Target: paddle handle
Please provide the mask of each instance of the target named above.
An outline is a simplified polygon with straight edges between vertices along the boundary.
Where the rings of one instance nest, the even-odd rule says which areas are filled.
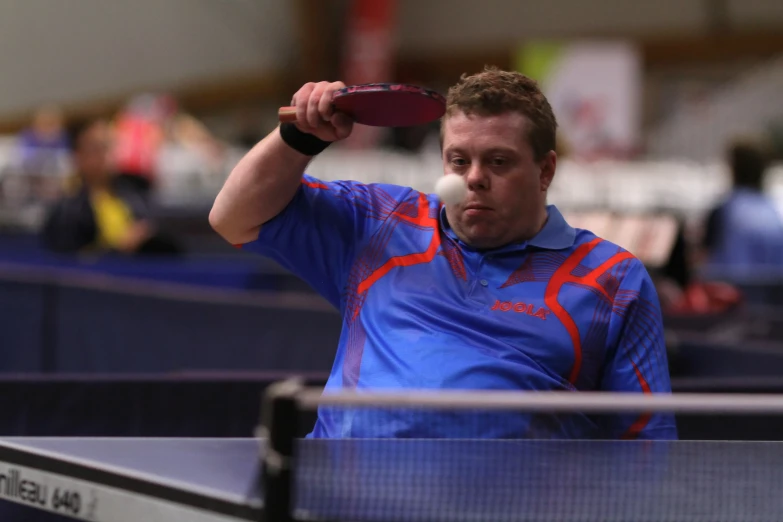
[[[296,107],[292,106],[288,106],[284,107],[280,107],[278,111],[278,116],[279,122],[283,123],[294,122],[296,121]]]

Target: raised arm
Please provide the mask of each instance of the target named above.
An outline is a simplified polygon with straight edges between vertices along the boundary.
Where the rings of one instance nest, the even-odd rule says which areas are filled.
[[[342,114],[332,112],[332,93],[346,86],[341,82],[306,83],[294,96],[292,102],[297,108],[297,120],[295,124],[277,127],[241,159],[232,171],[215,200],[209,216],[209,222],[216,232],[232,244],[240,244],[255,240],[262,225],[279,214],[291,201],[296,192],[305,169],[314,155],[332,142],[347,138],[352,130],[353,122]]]

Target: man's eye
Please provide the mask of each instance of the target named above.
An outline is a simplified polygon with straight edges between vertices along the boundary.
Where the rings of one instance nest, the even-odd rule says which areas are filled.
[[[506,164],[506,159],[502,157],[496,157],[491,160],[491,164],[494,166],[502,166]]]
[[[464,166],[467,164],[465,160],[462,158],[453,158],[451,161],[452,165],[457,166]]]

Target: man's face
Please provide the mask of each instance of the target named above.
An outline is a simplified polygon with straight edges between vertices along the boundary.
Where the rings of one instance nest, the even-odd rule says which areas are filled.
[[[490,116],[468,115],[458,112],[446,118],[443,130],[443,152],[444,174],[453,173],[463,176],[468,186],[467,195],[461,203],[446,205],[446,212],[450,225],[461,240],[474,247],[483,249],[496,248],[531,238],[540,230],[546,219],[546,191],[555,175],[556,155],[551,151],[538,162],[528,140],[529,120],[521,114],[513,112]]]
[[[95,123],[82,133],[77,144],[74,157],[77,169],[87,184],[101,184],[107,181],[111,174],[109,157],[110,149],[110,133],[108,125],[101,123]]]

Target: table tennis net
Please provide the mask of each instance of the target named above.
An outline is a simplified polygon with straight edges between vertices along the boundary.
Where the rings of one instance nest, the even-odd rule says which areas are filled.
[[[644,397],[640,394],[614,394],[454,392],[397,393],[391,392],[340,392],[325,394],[305,388],[287,401],[288,422],[295,425],[294,416],[316,412],[345,421],[346,436],[339,439],[295,436],[289,426],[276,429],[273,423],[286,421],[279,416],[266,426],[274,455],[281,446],[280,434],[290,437],[290,475],[285,475],[285,494],[273,488],[271,494],[284,499],[293,520],[410,521],[666,521],[735,522],[780,520],[783,512],[783,443],[673,440],[622,440],[599,430],[585,438],[574,438],[552,427],[567,425],[580,416],[594,418],[597,426],[612,426],[612,418],[629,418],[661,413],[711,416],[783,414],[783,397],[706,395]],[[376,433],[350,433],[347,418],[381,426]],[[539,431],[530,431],[531,419],[547,417]],[[410,423],[430,426],[422,433],[409,429]],[[400,423],[395,432],[393,419]]]

